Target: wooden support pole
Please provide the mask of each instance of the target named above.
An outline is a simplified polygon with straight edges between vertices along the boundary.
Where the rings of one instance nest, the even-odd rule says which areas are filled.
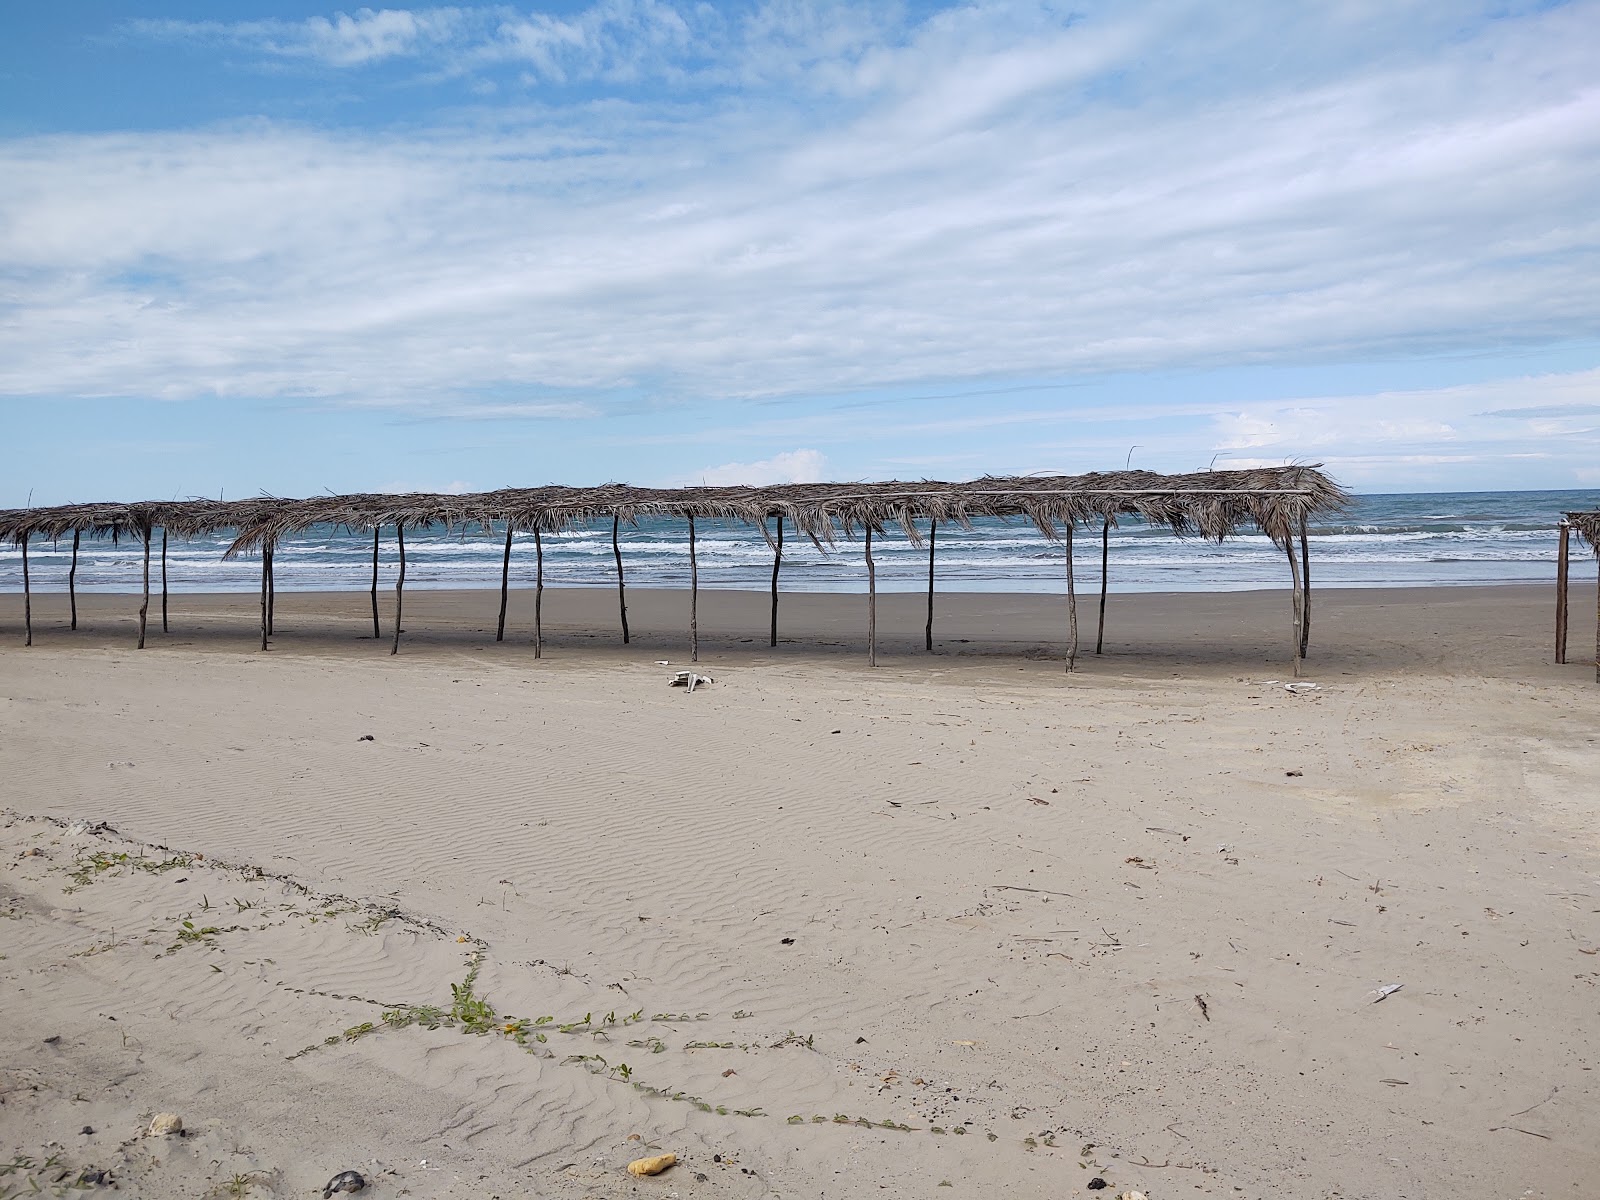
[[[535,523],[534,534],[536,553],[536,577],[534,619],[534,655],[536,659],[542,658],[542,597],[544,586],[542,535],[539,526]]]
[[[1109,539],[1110,518],[1106,517],[1103,523],[1102,533],[1099,608],[1095,655],[1102,655],[1108,587]]]
[[[689,555],[690,559],[691,589],[690,630],[691,640],[691,662],[698,662],[698,638],[697,615],[698,583],[695,520],[692,514],[688,516]]]
[[[620,617],[624,645],[629,643],[630,637],[625,596],[625,580],[619,540],[619,517],[614,512],[613,521],[612,539],[617,575]],[[693,532],[693,521],[691,517],[690,521],[691,539]]]
[[[396,610],[393,645],[390,656],[397,655],[402,631],[401,626],[403,610],[403,587],[405,579],[406,567],[403,527],[403,522],[397,522],[397,540],[399,555],[399,567],[396,588]]]
[[[868,647],[870,667],[876,667],[876,610],[875,565],[872,553],[872,530],[869,524],[865,532],[865,558],[868,575],[869,592],[868,613]]]
[[[167,560],[168,538],[168,531],[164,525],[161,549],[161,604],[163,633],[169,633],[168,608],[168,564]]]
[[[143,600],[139,611],[137,648],[142,650],[145,646],[147,617],[149,604],[150,586],[149,568],[150,564],[151,532],[150,526],[146,526],[143,531]]]
[[[935,598],[935,557],[937,526],[937,519],[932,519],[930,523],[927,604],[927,615],[925,627],[925,650],[931,654],[933,650],[933,629]]]
[[[1073,555],[1073,523],[1069,519],[1065,533],[1069,627],[1069,635],[1066,672],[1071,673],[1075,671],[1075,664],[1079,646],[1079,640]]]
[[[1555,663],[1565,665],[1567,658],[1568,608],[1570,538],[1570,525],[1564,521],[1559,525],[1559,541],[1556,588]]]
[[[275,635],[275,543],[269,543],[267,550],[267,575],[268,581],[267,604],[267,619],[269,635]]]
[[[1301,627],[1299,647],[1299,656],[1302,661],[1307,655],[1311,622],[1311,579],[1307,523],[1306,519],[1303,515],[1300,520],[1299,539],[1301,566]]]
[[[261,650],[265,652],[268,648],[269,631],[268,618],[268,580],[269,558],[266,543],[262,544],[262,570],[260,590],[260,610]]]
[[[73,546],[71,566],[69,572],[69,595],[71,619],[70,629],[76,630],[78,622],[77,617],[75,581],[77,570],[81,531],[74,529]]]
[[[784,534],[784,517],[780,513],[777,518],[777,529],[776,546],[771,579],[771,595],[770,646],[776,647],[778,643],[778,598],[779,574],[781,566]]]
[[[378,600],[379,546],[381,526],[375,525],[373,539],[372,570],[370,594],[374,641],[380,639],[381,635]]]
[[[503,642],[507,612],[509,571],[513,534],[512,522],[508,519],[503,556],[500,602],[496,641]]]
[[[31,622],[31,586],[28,549],[29,535],[25,533],[21,539],[22,564],[25,602],[25,646],[31,646],[33,640]]]
[[[1600,548],[1596,550],[1597,571],[1597,608],[1595,664],[1596,682],[1600,684]]]
[[[1302,664],[1301,641],[1303,624],[1301,583],[1299,563],[1292,537],[1287,535],[1284,543],[1291,572],[1292,584],[1293,621],[1292,635],[1293,673],[1295,678],[1299,678]]]

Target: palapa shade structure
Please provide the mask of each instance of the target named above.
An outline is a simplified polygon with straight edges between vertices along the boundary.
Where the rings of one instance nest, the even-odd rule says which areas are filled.
[[[1571,533],[1576,532],[1582,541],[1587,543],[1600,562],[1600,511],[1567,512],[1558,526],[1559,542],[1557,576],[1556,636],[1555,662],[1564,665],[1567,659],[1569,567]],[[1597,578],[1597,618],[1595,663],[1596,681],[1600,683],[1600,578]]]
[[[1099,528],[1102,553],[1099,653],[1103,640],[1109,530],[1122,518],[1136,517],[1183,534],[1219,541],[1245,528],[1260,529],[1286,554],[1292,588],[1292,656],[1297,671],[1305,653],[1310,629],[1310,569],[1307,527],[1311,518],[1339,510],[1349,502],[1346,493],[1315,465],[1173,475],[1136,471],[1050,477],[988,477],[968,482],[825,483],[754,487],[651,489],[626,486],[517,488],[467,495],[349,495],[306,498],[76,505],[0,512],[0,538],[23,546],[25,594],[32,589],[25,563],[29,538],[96,537],[138,537],[145,545],[145,582],[139,645],[144,643],[150,540],[155,529],[182,537],[237,531],[224,556],[262,555],[262,647],[273,630],[273,554],[281,539],[320,525],[374,532],[372,610],[375,637],[381,635],[376,592],[379,539],[384,527],[393,526],[400,554],[393,652],[398,652],[405,572],[404,534],[408,529],[506,529],[497,640],[502,639],[513,532],[532,532],[537,556],[534,645],[536,657],[542,652],[543,534],[611,522],[624,641],[629,635],[619,526],[650,518],[683,520],[690,537],[691,658],[698,658],[696,520],[725,519],[758,526],[773,550],[771,643],[776,645],[779,579],[786,526],[825,549],[861,535],[868,574],[868,656],[876,663],[876,576],[871,540],[897,527],[915,546],[929,546],[927,649],[932,649],[936,533],[941,522],[968,527],[974,518],[1023,519],[1066,549],[1068,671],[1074,668],[1078,652],[1076,590],[1071,553],[1075,528]]]

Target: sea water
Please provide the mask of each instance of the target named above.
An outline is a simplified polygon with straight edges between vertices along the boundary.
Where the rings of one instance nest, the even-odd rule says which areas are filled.
[[[1600,508],[1600,491],[1541,491],[1362,495],[1347,512],[1310,527],[1313,580],[1317,586],[1364,587],[1546,582],[1554,578],[1559,513]],[[1253,528],[1218,544],[1125,518],[1109,531],[1109,583],[1113,592],[1240,590],[1287,586],[1290,572],[1284,553]],[[1065,581],[1065,549],[1022,520],[982,519],[969,529],[941,524],[937,537],[936,582],[941,591],[1060,592]],[[371,579],[372,533],[320,527],[283,539],[275,555],[275,587],[286,590],[365,590]],[[499,587],[504,532],[407,529],[407,588]],[[703,519],[696,524],[699,586],[764,590],[770,583],[774,551],[758,527]],[[819,547],[790,527],[786,529],[780,586],[786,591],[859,592],[866,589],[866,568],[860,536]],[[168,586],[174,592],[254,591],[260,584],[260,556],[223,560],[232,534],[168,542]],[[630,586],[681,588],[689,583],[687,528],[681,521],[650,519],[621,530],[624,569]],[[609,520],[598,525],[543,537],[546,586],[608,586],[616,581]],[[143,545],[132,540],[83,539],[76,585],[85,592],[140,591]],[[872,541],[879,589],[912,592],[927,587],[928,552],[893,527]],[[41,591],[64,591],[71,555],[70,538],[59,544],[35,541],[29,547],[33,586]],[[1102,532],[1098,523],[1075,531],[1074,563],[1079,588],[1098,588]],[[520,589],[534,584],[535,562],[532,534],[514,536],[510,580]],[[9,545],[0,548],[0,592],[22,590],[21,551]],[[392,528],[384,529],[380,547],[379,586],[393,587],[399,562]],[[1596,558],[1574,540],[1573,577],[1593,579]],[[158,552],[152,556],[152,588],[160,589]]]

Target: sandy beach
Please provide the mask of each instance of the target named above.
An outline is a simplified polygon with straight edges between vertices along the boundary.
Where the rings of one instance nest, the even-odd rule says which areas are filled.
[[[688,661],[686,594],[629,589],[632,644],[620,645],[614,591],[547,590],[544,658],[532,657],[530,592],[514,591],[506,643],[494,644],[494,592],[409,592],[401,654],[372,639],[366,595],[279,593],[272,650],[259,652],[256,597],[175,595],[144,652],[132,649],[137,596],[80,596],[80,630],[67,632],[64,596],[34,596],[35,646],[22,648],[21,596],[0,596],[0,1048],[0,1196],[62,1193],[87,1178],[145,1197],[314,1196],[340,1170],[361,1171],[371,1197],[994,1197],[1531,1198],[1592,1196],[1599,1176],[1600,766],[1592,590],[1573,596],[1571,663],[1552,664],[1550,589],[1501,587],[1317,592],[1306,691],[1287,691],[1291,613],[1285,593],[1112,596],[1104,656],[1094,656],[1094,600],[1080,604],[1084,658],[1064,673],[1065,602],[1047,596],[941,595],[935,655],[922,652],[923,598],[880,596],[880,667],[866,668],[864,596],[784,596],[781,646],[769,649],[764,594],[702,592],[699,670],[716,681],[689,694],[666,684]],[[626,1163],[670,1151],[679,1162],[660,1176],[633,1178]],[[182,1134],[148,1134],[160,1113],[181,1116]]]

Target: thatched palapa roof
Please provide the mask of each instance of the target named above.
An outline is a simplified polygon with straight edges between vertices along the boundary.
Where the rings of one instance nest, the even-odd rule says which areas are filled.
[[[1563,513],[1564,521],[1600,556],[1600,511],[1582,511]]]
[[[1246,526],[1258,527],[1284,546],[1309,518],[1343,508],[1348,495],[1316,466],[1290,466],[1242,471],[1210,471],[1176,476],[1136,471],[1045,477],[987,477],[968,482],[817,483],[756,487],[639,488],[628,486],[511,488],[476,494],[345,495],[291,499],[265,497],[229,502],[201,500],[79,505],[0,511],[0,540],[19,542],[28,537],[55,538],[78,531],[93,536],[139,535],[158,527],[183,537],[237,530],[228,556],[257,551],[291,534],[322,524],[370,530],[384,526],[461,528],[506,523],[519,530],[558,531],[604,519],[633,523],[644,517],[723,518],[759,525],[778,516],[821,545],[865,529],[880,533],[895,525],[919,543],[918,520],[965,524],[975,517],[1025,518],[1051,539],[1075,525],[1134,516],[1179,532],[1219,540]]]

